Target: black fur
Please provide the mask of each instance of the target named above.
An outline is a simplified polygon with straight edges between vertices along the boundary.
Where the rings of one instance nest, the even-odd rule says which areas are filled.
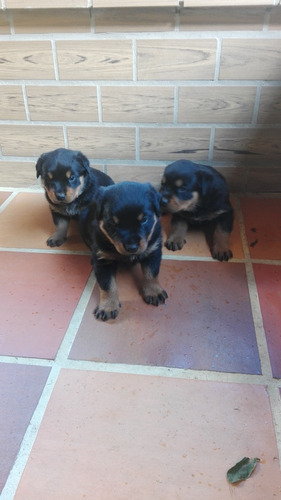
[[[87,233],[88,244],[92,251],[92,263],[102,297],[99,305],[94,312],[96,317],[105,321],[111,318],[116,318],[120,307],[115,279],[118,261],[128,264],[140,263],[144,276],[144,282],[142,292],[143,297],[146,302],[155,305],[165,302],[167,295],[158,282],[158,276],[160,267],[162,251],[162,245],[160,219],[160,194],[148,183],[143,184],[134,182],[121,182],[111,186],[99,188],[95,202],[88,216]]]
[[[37,178],[41,177],[41,182],[45,190],[45,195],[50,207],[54,223],[56,227],[56,231],[47,241],[47,245],[52,247],[62,245],[66,239],[68,226],[70,219],[74,218],[78,220],[80,224],[85,220],[90,205],[93,201],[97,190],[99,186],[114,184],[110,177],[96,169],[90,167],[89,162],[85,155],[79,151],[76,151],[60,148],[41,155],[36,164],[36,168]]]
[[[213,232],[212,237],[211,249],[213,257],[221,261],[226,260],[232,257],[232,253],[228,246],[228,239],[233,227],[233,209],[230,202],[228,189],[224,177],[213,168],[209,166],[199,165],[187,160],[179,160],[167,166],[164,172],[161,184],[160,192],[162,197],[161,205],[163,213],[172,213],[172,234],[168,239],[166,243],[167,248],[174,251],[182,248],[185,241],[184,236],[184,227],[188,228],[188,224],[193,224],[212,223]]]

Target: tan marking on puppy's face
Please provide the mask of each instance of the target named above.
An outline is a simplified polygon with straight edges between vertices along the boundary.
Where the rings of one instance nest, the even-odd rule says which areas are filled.
[[[192,212],[196,207],[199,201],[199,194],[197,191],[193,191],[195,192],[192,192],[192,196],[193,197],[188,200],[179,199],[178,197],[174,195],[171,197],[167,206],[168,212],[169,210],[172,214],[173,213],[180,211],[185,211]]]
[[[183,184],[183,180],[181,179],[177,179],[174,184],[175,184],[176,187],[181,187]]]
[[[65,193],[65,198],[62,202],[57,199],[54,188],[50,188],[48,189],[46,185],[42,179],[42,185],[48,194],[48,196],[50,199],[52,203],[57,204],[68,204],[72,202],[79,197],[82,192],[84,188],[84,176],[79,177],[80,184],[75,188],[71,188],[70,186],[66,186]]]

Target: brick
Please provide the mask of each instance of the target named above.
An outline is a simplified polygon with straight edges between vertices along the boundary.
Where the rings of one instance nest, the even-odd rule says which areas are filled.
[[[88,0],[59,0],[59,2],[56,0],[5,0],[7,10],[8,9],[41,9],[56,8],[60,9],[67,8],[77,8],[82,7],[84,8],[88,7]]]
[[[26,115],[24,103],[22,90],[21,86],[4,85],[0,87],[0,120],[22,120],[26,119]]]
[[[230,0],[184,0],[184,6],[187,7],[228,7],[232,4],[230,4]],[[241,7],[263,5],[272,5],[274,4],[274,0],[235,0],[235,6],[237,7]]]
[[[67,131],[70,149],[78,149],[84,152],[84,154],[93,159],[105,158],[110,159],[135,159],[135,129],[126,127],[96,127],[68,127]]]
[[[159,9],[150,7],[149,9],[143,8],[101,9],[94,12],[94,18],[95,30],[97,33],[120,32],[161,32],[170,31],[175,29],[175,14],[174,9],[168,8]]]
[[[281,80],[281,39],[264,39],[260,40],[256,39],[224,39],[222,43],[221,64],[219,79],[245,80],[249,79],[258,80]]]
[[[10,27],[6,12],[0,12],[0,34],[10,34]]]
[[[57,41],[57,51],[60,79],[71,80],[74,78],[77,80],[121,80],[132,79],[132,42],[125,40],[101,40],[79,41]]]
[[[0,42],[1,79],[54,79],[54,71],[53,58],[51,44],[49,41],[37,41],[10,41]]]
[[[35,162],[26,162],[24,161],[20,162],[4,161],[0,161],[0,169],[1,187],[14,187],[19,188],[26,187],[24,188],[33,187],[39,187],[38,182],[36,176],[35,166]]]
[[[180,39],[178,40],[139,40],[137,44],[138,80],[181,80],[179,79],[193,80],[198,79],[205,80],[214,79],[216,56],[216,40],[186,40]]]
[[[258,117],[258,123],[277,123],[281,124],[281,87],[279,86],[277,87],[263,87],[261,91],[259,110]]]
[[[0,125],[0,145],[3,155],[12,156],[38,156],[43,153],[60,147],[64,147],[64,141],[62,127],[48,126],[20,125],[5,125]]]
[[[27,9],[15,10],[13,14],[14,29],[16,33],[65,33],[70,32],[74,33],[83,32],[90,32],[90,13],[88,9],[50,9],[52,8],[43,10],[38,9],[34,10]]]
[[[245,171],[244,167],[234,166],[220,167],[222,166],[213,165],[215,169],[223,175],[227,183],[230,192],[240,192],[244,191],[245,187],[245,177],[244,173]]]
[[[191,31],[214,31],[227,30],[231,31],[254,30],[262,30],[264,22],[264,18],[266,11],[266,7],[242,7],[238,8],[234,6],[226,8],[222,7],[198,8],[189,8],[181,10],[180,19],[180,31],[188,30]]]
[[[260,128],[246,129],[231,128],[227,129],[217,129],[215,133],[214,150],[214,160],[226,161],[226,160],[247,162],[247,164],[261,162],[267,160],[268,158],[281,160],[281,129],[266,129]]]
[[[256,92],[256,87],[248,87],[208,86],[192,87],[179,87],[179,99],[178,122],[211,123],[251,123],[252,119]]]
[[[141,7],[164,7],[171,6],[178,7],[178,0],[92,0],[93,6],[95,8],[112,8],[121,7],[123,8],[128,7],[132,8]]]
[[[96,87],[72,86],[27,86],[26,89],[31,120],[74,121],[98,121],[97,92]]]
[[[121,87],[109,86],[101,88],[102,102],[102,109],[103,121],[110,122],[136,122],[140,123],[147,122],[173,122],[174,108],[174,89],[171,87],[135,87],[123,86]]]
[[[171,161],[180,159],[207,160],[208,158],[210,133],[210,129],[196,128],[168,128],[142,128],[140,131],[140,158],[143,160],[156,160]]]
[[[159,188],[164,169],[164,166],[132,165],[128,166],[124,165],[107,165],[107,171],[108,175],[112,177],[115,182],[130,181],[141,182],[150,182],[154,187]]]
[[[281,9],[280,4],[279,6],[271,10],[269,24],[268,29],[271,30],[281,30]]]

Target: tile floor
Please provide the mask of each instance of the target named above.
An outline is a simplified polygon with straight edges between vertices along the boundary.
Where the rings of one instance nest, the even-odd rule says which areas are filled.
[[[219,263],[212,260],[202,231],[192,231],[183,250],[174,254],[164,249],[160,278],[169,295],[167,303],[156,308],[146,305],[140,297],[132,274],[123,269],[117,277],[122,308],[117,320],[106,323],[96,321],[92,314],[98,295],[88,253],[73,224],[68,242],[59,249],[49,249],[44,242],[54,229],[43,193],[26,189],[4,190],[0,191],[1,309],[0,336],[0,488],[3,500],[198,500],[240,499],[267,500],[281,498],[280,454],[281,450],[281,197],[233,197],[236,215],[231,244],[235,257],[228,263]],[[226,471],[245,456],[261,458],[250,479],[233,486],[227,482]],[[168,232],[169,221],[166,216],[163,220],[163,232]]]

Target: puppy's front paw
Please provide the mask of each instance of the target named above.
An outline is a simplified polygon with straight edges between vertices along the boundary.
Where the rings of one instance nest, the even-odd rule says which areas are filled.
[[[167,293],[159,284],[152,283],[145,286],[142,293],[144,301],[148,304],[152,305],[157,306],[160,304],[164,304],[166,299],[168,298],[168,294]]]
[[[219,248],[214,246],[212,250],[212,256],[213,258],[222,262],[225,261],[227,261],[233,257],[232,251],[231,250],[227,248],[225,249]]]
[[[95,308],[94,313],[96,319],[101,319],[99,320],[106,321],[111,319],[115,319],[118,315],[121,305],[119,301],[115,301],[111,300],[113,301],[106,301],[102,302]]]
[[[56,247],[60,246],[65,242],[67,238],[59,236],[55,233],[55,234],[48,238],[47,242],[46,242],[48,246],[52,247]]]
[[[174,251],[181,250],[186,242],[186,240],[180,237],[175,237],[171,236],[170,239],[169,237],[165,243],[166,248],[169,250]]]

